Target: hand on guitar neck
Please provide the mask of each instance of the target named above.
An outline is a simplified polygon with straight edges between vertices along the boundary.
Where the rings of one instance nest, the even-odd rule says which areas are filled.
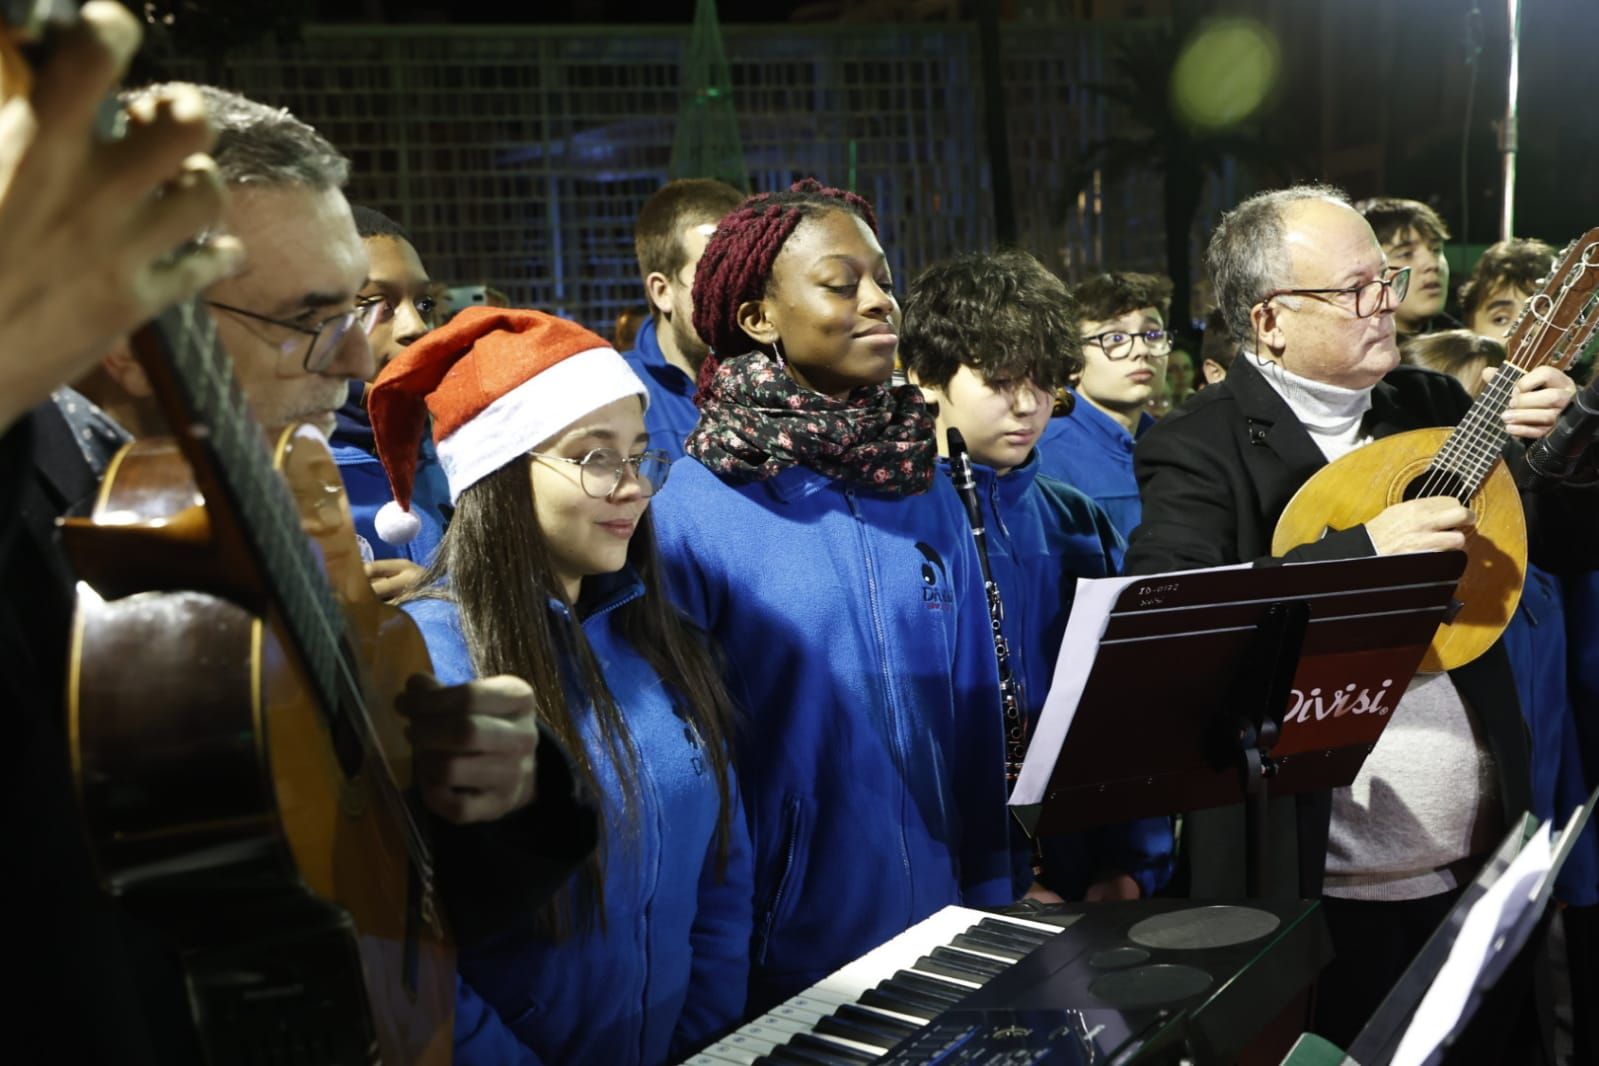
[[[77,23],[64,33],[50,61],[38,73],[28,70],[10,30],[0,18],[0,265],[0,430],[63,383],[81,375],[121,337],[170,304],[194,294],[236,267],[243,251],[235,240],[219,239],[182,258],[170,253],[219,219],[226,195],[213,163],[203,154],[214,138],[197,94],[176,93],[128,120],[126,136],[112,143],[96,137],[96,117],[102,100],[113,91],[139,45],[140,29],[134,17],[117,3],[86,4]]]
[[[1531,442],[1547,436],[1577,392],[1577,387],[1570,377],[1553,365],[1545,364],[1528,372],[1516,383],[1503,418],[1506,431],[1512,436]],[[1484,387],[1491,382],[1498,371],[1494,367],[1483,370]]]

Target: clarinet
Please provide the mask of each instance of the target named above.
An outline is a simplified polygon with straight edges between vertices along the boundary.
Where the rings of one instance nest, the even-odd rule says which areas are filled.
[[[1022,708],[1021,686],[1011,667],[1008,643],[1003,634],[1004,609],[999,589],[992,575],[984,525],[970,456],[962,434],[957,428],[947,430],[948,451],[953,484],[964,506],[971,526],[986,595],[997,667],[1006,738],[1006,778],[1013,786],[1019,776],[1027,745],[1027,720]]]

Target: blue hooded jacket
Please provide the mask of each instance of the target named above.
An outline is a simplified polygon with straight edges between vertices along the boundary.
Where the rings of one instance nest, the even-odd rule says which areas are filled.
[[[348,402],[337,412],[337,425],[329,446],[343,479],[356,530],[373,559],[404,558],[424,567],[428,564],[441,539],[451,511],[449,490],[430,435],[424,434],[419,452],[410,511],[422,523],[417,537],[404,545],[392,545],[379,538],[373,521],[378,510],[393,499],[393,491],[383,467],[375,453],[372,428],[365,406],[365,382],[351,381]]]
[[[1000,905],[1014,901],[997,674],[970,528],[948,478],[937,478],[931,491],[902,499],[869,494],[803,467],[789,468],[770,480],[745,484],[726,483],[696,460],[684,458],[653,505],[660,550],[678,603],[723,648],[731,696],[747,715],[738,758],[755,854],[756,920],[752,952],[751,1011],[759,1011],[805,987],[947,904]]]
[[[699,420],[699,411],[695,403],[696,382],[677,367],[669,363],[659,347],[656,319],[652,316],[638,331],[634,349],[622,355],[649,391],[649,402],[645,415],[645,426],[650,438],[650,447],[664,451],[675,461],[684,455],[684,442]]]
[[[1035,726],[1051,685],[1078,579],[1107,577],[1118,573],[1126,545],[1102,509],[1078,489],[1040,474],[1036,450],[1024,464],[999,477],[991,467],[973,463],[974,478],[982,510],[991,569],[1004,606],[1004,629],[1014,676],[1020,681],[1029,722]],[[1080,899],[1098,874],[1114,870],[1132,875],[1147,898],[1170,880],[1174,844],[1170,818],[1152,817],[1043,839],[1044,884],[1069,899]],[[1030,864],[1030,847],[1021,852],[1021,861]],[[941,462],[941,477],[948,477],[948,462]],[[1030,865],[1018,874],[1030,878]]]
[[[744,1010],[751,922],[751,864],[747,831],[735,787],[725,876],[718,873],[718,790],[697,731],[685,723],[654,670],[614,626],[614,610],[643,594],[643,585],[630,571],[587,580],[580,622],[619,709],[627,722],[638,757],[637,834],[620,825],[621,785],[589,714],[580,725],[605,802],[604,924],[557,942],[520,936],[501,937],[459,952],[454,1061],[458,1066],[553,1063],[655,1066],[688,1055],[736,1024]],[[424,599],[405,605],[423,632],[439,681],[460,684],[475,677],[454,602]],[[551,611],[565,617],[565,606],[552,601]]]
[[[1103,508],[1121,537],[1128,538],[1141,520],[1141,502],[1133,465],[1134,436],[1140,436],[1155,420],[1145,412],[1140,415],[1137,435],[1129,434],[1121,425],[1078,395],[1071,414],[1051,418],[1036,447],[1041,474],[1078,488]]]

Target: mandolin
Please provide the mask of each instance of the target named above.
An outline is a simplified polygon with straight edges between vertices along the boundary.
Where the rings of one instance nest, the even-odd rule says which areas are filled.
[[[421,812],[408,791],[411,756],[393,702],[411,674],[431,672],[425,645],[408,615],[377,600],[367,581],[337,466],[317,430],[297,426],[269,444],[252,420],[205,308],[195,301],[170,310],[138,332],[133,344],[175,436],[128,445],[112,460],[89,518],[65,520],[61,537],[80,578],[67,679],[70,758],[84,827],[102,884],[128,907],[169,936],[183,959],[196,1026],[209,1060],[218,1064],[287,1063],[323,1066],[446,1064],[451,1060],[455,970]],[[0,97],[29,89],[28,53],[41,48],[41,27],[23,18],[52,4],[6,4],[0,11]]]
[[[1415,430],[1376,440],[1323,467],[1300,487],[1279,519],[1271,548],[1274,556],[1319,539],[1327,532],[1365,523],[1391,504],[1418,497],[1454,496],[1475,513],[1478,523],[1467,539],[1468,564],[1455,595],[1462,607],[1453,620],[1440,626],[1419,669],[1425,672],[1453,669],[1475,660],[1493,644],[1508,624],[1519,602],[1527,560],[1526,525],[1519,492],[1501,454],[1510,438],[1501,421],[1515,385],[1528,371],[1548,363],[1564,369],[1581,353],[1599,327],[1599,227],[1565,248],[1505,339],[1506,361],[1456,427]]]

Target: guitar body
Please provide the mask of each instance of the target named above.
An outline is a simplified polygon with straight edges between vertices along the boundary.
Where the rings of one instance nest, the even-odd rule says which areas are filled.
[[[404,797],[411,758],[392,702],[410,674],[431,670],[424,643],[407,615],[376,600],[367,583],[337,468],[318,434],[302,427],[279,440],[274,457],[346,620],[344,668],[357,672],[375,737],[364,751],[359,738],[331,726],[273,603],[240,579],[224,516],[207,512],[188,464],[170,439],[141,442],[123,449],[108,472],[91,519],[71,521],[63,532],[82,576],[69,679],[70,738],[81,809],[102,880],[124,903],[170,934],[183,952],[199,1031],[212,1062],[447,1064],[451,1058],[455,967],[430,872],[408,853]]]
[[[1454,669],[1475,659],[1488,649],[1507,626],[1519,602],[1527,561],[1526,523],[1518,489],[1503,462],[1498,461],[1469,502],[1478,522],[1466,545],[1468,563],[1455,597],[1464,605],[1453,621],[1440,626],[1419,669],[1425,672]],[[1279,518],[1272,545],[1273,556],[1320,539],[1328,530],[1342,530],[1368,521],[1387,507],[1418,495],[1443,495],[1451,491],[1417,492],[1452,429],[1439,428],[1410,431],[1376,440],[1323,467],[1300,487]]]

